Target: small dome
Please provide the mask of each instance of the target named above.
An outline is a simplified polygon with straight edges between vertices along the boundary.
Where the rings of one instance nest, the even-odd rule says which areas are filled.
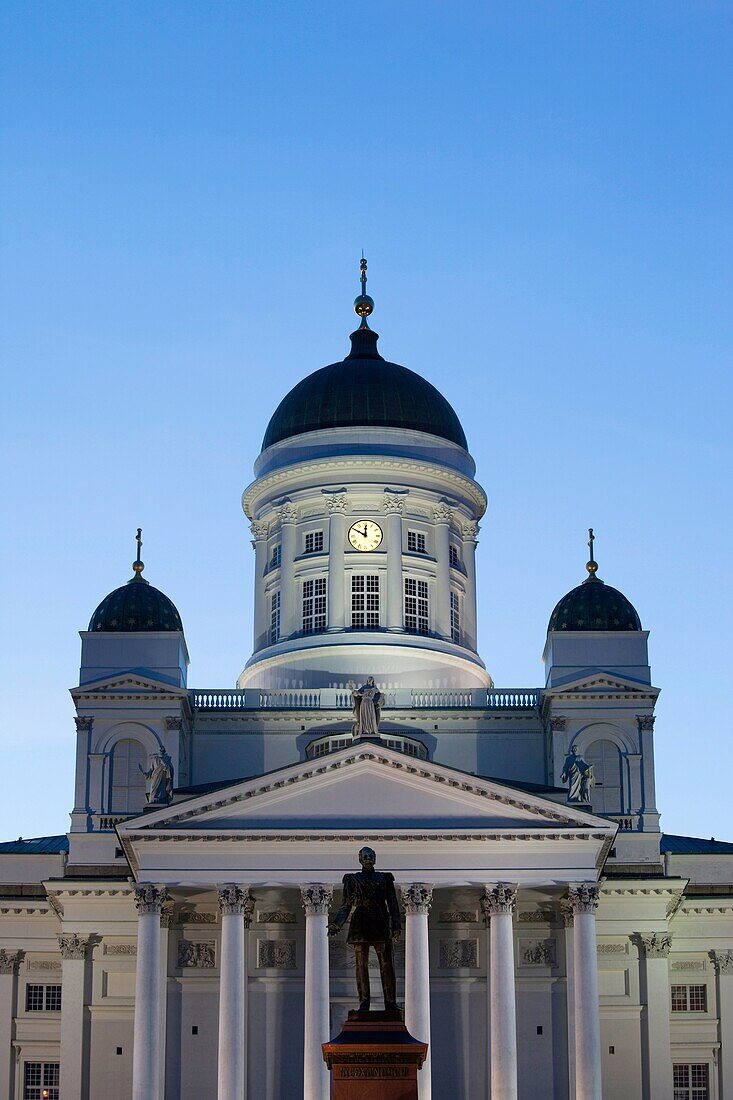
[[[168,631],[183,631],[180,615],[171,600],[142,577],[144,566],[140,556],[142,544],[141,529],[137,530],[137,557],[133,565],[134,576],[124,585],[111,592],[99,605],[92,616],[88,628],[89,632]]]
[[[620,592],[592,574],[589,578],[564,596],[555,607],[549,620],[548,631],[591,631],[595,630],[610,631],[638,631],[642,629],[639,615],[628,599]]]
[[[269,422],[262,445],[263,450],[283,440],[303,433],[336,427],[395,427],[428,433],[450,441],[467,450],[466,437],[455,411],[438,390],[419,375],[404,367],[384,360],[377,350],[378,333],[363,326],[351,335],[352,350],[344,360],[324,367],[299,382],[283,399]]]

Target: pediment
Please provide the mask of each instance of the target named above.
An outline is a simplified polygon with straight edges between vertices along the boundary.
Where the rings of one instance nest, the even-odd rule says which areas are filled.
[[[154,678],[144,670],[128,670],[124,672],[107,675],[87,682],[71,689],[71,695],[76,701],[85,697],[104,695],[137,695],[162,694],[180,697],[187,696],[187,690]]]
[[[565,680],[556,681],[553,686],[544,690],[544,696],[563,695],[580,695],[597,694],[610,695],[615,694],[657,696],[659,690],[646,682],[614,672],[595,669],[578,673],[574,673]]]

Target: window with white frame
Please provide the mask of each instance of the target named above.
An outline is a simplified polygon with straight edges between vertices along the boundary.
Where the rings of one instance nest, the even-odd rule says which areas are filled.
[[[270,562],[270,568],[277,568],[281,566],[282,551],[282,547],[280,543],[273,546]]]
[[[279,640],[280,634],[280,612],[281,606],[280,591],[275,591],[270,598],[270,621],[269,640],[272,645]]]
[[[709,1077],[709,1066],[705,1063],[674,1063],[673,1068],[673,1094],[674,1100],[710,1100]]]
[[[351,582],[351,624],[353,629],[378,629],[380,625],[380,605],[379,574],[358,575],[352,575]]]
[[[450,544],[449,549],[449,565],[454,568],[459,568],[460,564],[460,559],[458,549],[455,544]]]
[[[707,988],[705,984],[683,985],[676,984],[671,986],[671,1012],[707,1012]]]
[[[428,634],[429,626],[428,583],[423,580],[407,577],[404,581],[404,614],[405,630],[411,633]]]
[[[317,531],[310,532],[305,535],[305,554],[316,553],[323,551],[324,543],[324,533],[322,529]]]
[[[426,537],[424,533],[413,530],[408,530],[407,535],[407,543],[408,551],[422,554],[426,554]]]
[[[26,989],[26,1012],[51,1011],[61,1011],[61,985],[27,984]]]
[[[60,1062],[26,1062],[24,1068],[24,1083],[23,1100],[59,1100]]]
[[[326,577],[305,580],[303,584],[302,619],[302,633],[309,634],[323,632],[326,628]]]
[[[457,593],[452,591],[450,595],[451,634],[451,638],[454,643],[460,644],[460,616],[459,597]]]

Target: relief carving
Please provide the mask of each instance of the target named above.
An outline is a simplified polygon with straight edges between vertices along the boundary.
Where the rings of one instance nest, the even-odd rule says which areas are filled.
[[[296,945],[294,940],[276,939],[259,939],[257,943],[257,968],[290,969],[296,969]]]
[[[478,964],[478,941],[474,939],[455,939],[453,940],[440,940],[439,945],[439,966],[444,969],[476,968]]]
[[[178,945],[177,967],[182,968],[190,968],[211,969],[215,968],[215,941],[201,941],[201,942],[181,940]]]

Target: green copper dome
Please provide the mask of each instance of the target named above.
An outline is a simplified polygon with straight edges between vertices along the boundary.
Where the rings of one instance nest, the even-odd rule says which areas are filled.
[[[467,450],[467,441],[458,417],[452,407],[437,389],[419,375],[404,367],[384,360],[376,349],[378,334],[365,326],[351,334],[352,350],[345,359],[322,368],[301,381],[283,399],[269,422],[263,441],[263,450],[281,441],[300,434],[329,428],[348,427],[393,427],[425,432],[450,441]]]
[[[99,605],[92,616],[88,628],[89,632],[183,631],[180,615],[171,600],[142,577],[144,566],[140,556],[142,544],[142,531],[137,529],[137,557],[133,565],[134,575],[127,583],[110,593]]]
[[[588,579],[565,595],[557,604],[551,615],[547,631],[591,631],[595,630],[610,631],[640,631],[642,627],[638,613],[628,599],[620,592],[592,574]]]

